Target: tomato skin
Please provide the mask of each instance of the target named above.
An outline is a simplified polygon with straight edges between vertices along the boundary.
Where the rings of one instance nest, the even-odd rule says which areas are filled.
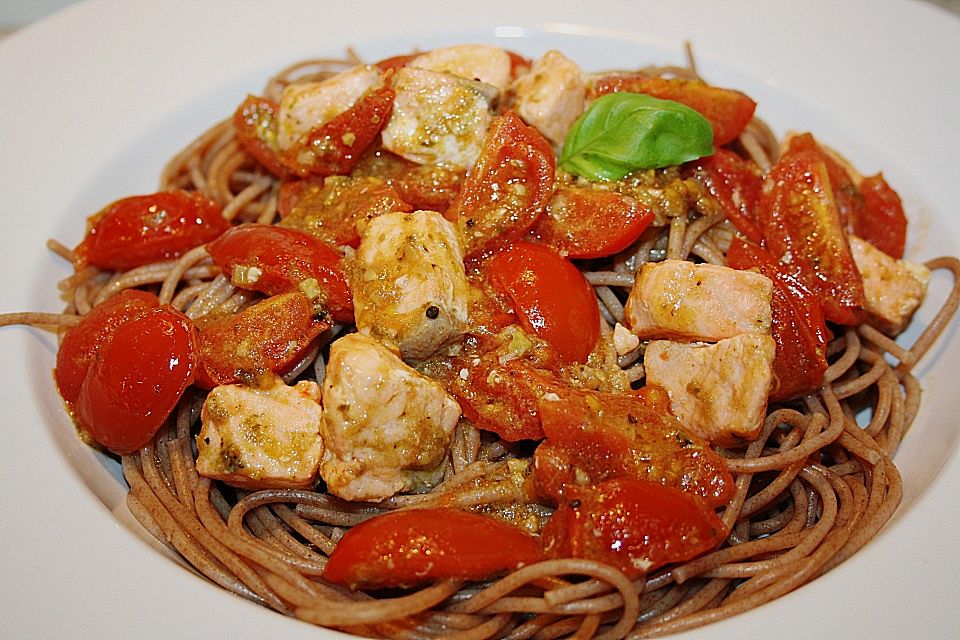
[[[885,180],[881,174],[863,178],[859,186],[864,202],[864,209],[861,217],[852,219],[852,230],[854,234],[869,242],[892,257],[899,259],[903,257],[907,230],[907,219],[899,195]]]
[[[752,118],[757,104],[746,95],[738,91],[710,86],[698,80],[656,77],[643,74],[619,74],[598,79],[594,84],[593,92],[596,97],[615,92],[629,92],[646,94],[656,98],[676,101],[697,111],[709,121],[713,129],[715,147],[719,147],[733,141],[740,135]]]
[[[570,487],[564,502],[554,513],[543,530],[542,537],[545,553],[556,558],[570,557],[594,559],[618,568],[629,578],[636,579],[664,565],[691,559],[717,546],[725,536],[724,525],[711,510],[703,507],[696,499],[677,489],[630,478],[616,478],[594,485]]]
[[[308,133],[305,149],[298,145],[284,153],[281,158],[287,168],[300,177],[312,175],[326,176],[347,174],[357,165],[365,152],[377,138],[391,115],[395,93],[391,87],[384,87],[364,95],[352,107]],[[305,152],[309,160],[300,159]]]
[[[344,178],[336,177],[326,183],[318,179],[286,181],[281,185],[278,209],[281,218],[280,227],[294,229],[307,233],[331,244],[358,247],[361,239],[356,223],[368,221],[378,215],[391,212],[410,212],[414,208],[402,199],[396,190],[378,178]]]
[[[220,206],[199,194],[182,191],[175,191],[128,197],[112,203],[90,218],[85,238],[75,250],[77,266],[90,265],[105,269],[125,270],[157,261],[178,257],[189,250],[212,240],[227,230],[231,224],[222,217]]]
[[[378,61],[373,65],[385,73],[398,70],[406,66],[414,59],[423,54],[408,54],[395,56]]]
[[[236,283],[242,287],[272,295],[301,290],[301,283],[312,278],[319,288],[321,305],[339,322],[353,322],[352,296],[343,271],[341,254],[333,247],[310,235],[291,229],[259,224],[244,224],[233,228],[206,247],[214,262],[227,274],[232,276],[238,269],[260,269],[259,277],[251,277]]]
[[[565,385],[550,371],[539,369],[521,359],[511,360],[501,364],[495,352],[489,352],[477,355],[469,354],[453,357],[448,368],[432,373],[461,407],[464,416],[479,429],[496,433],[505,441],[539,440],[544,437],[537,403],[543,394],[562,390]]]
[[[197,385],[209,389],[219,385],[235,383],[245,378],[256,377],[268,370],[281,375],[295,365],[318,336],[330,327],[330,323],[315,319],[311,302],[298,291],[270,297],[247,308],[235,315],[203,317],[196,321],[199,332],[199,365],[196,378]]]
[[[244,149],[249,154],[275,176],[282,178],[288,176],[290,172],[283,162],[276,144],[279,108],[279,104],[265,98],[249,95],[234,113],[233,122],[238,142]]]
[[[596,258],[610,256],[626,248],[640,237],[655,217],[654,212],[634,199],[612,191],[578,187],[562,187],[557,189],[544,214],[539,217],[532,230],[537,240],[556,249],[560,254],[570,258]]]
[[[769,254],[759,246],[734,238],[727,254],[727,266],[737,269],[756,268],[774,283],[771,304],[772,317],[771,332],[777,347],[772,367],[775,380],[770,396],[771,401],[779,401],[812,392],[821,386],[828,363],[826,357],[826,347],[831,335],[825,325],[822,313],[816,299]]]
[[[563,361],[584,363],[596,345],[600,334],[600,315],[593,289],[575,266],[548,247],[527,242],[516,242],[496,254],[486,265],[485,271],[494,288],[505,293],[512,300],[522,326],[530,332],[539,336],[553,347]]]
[[[808,149],[784,154],[765,179],[758,206],[758,216],[768,251],[818,299],[827,320],[846,325],[858,324],[862,319],[865,300],[862,280],[853,259],[834,199],[826,165],[818,153]]]
[[[360,588],[404,587],[444,579],[482,580],[544,559],[536,538],[502,521],[450,508],[427,508],[397,511],[374,517],[350,529],[337,544],[323,572],[324,579],[355,589]]]
[[[129,289],[123,291],[90,310],[77,325],[68,330],[60,344],[54,373],[57,386],[62,397],[68,402],[75,402],[98,349],[117,329],[121,324],[138,317],[159,306],[159,299],[152,294],[139,290]]]
[[[553,390],[557,399],[549,400],[539,396],[539,416],[546,439],[536,450],[534,476],[539,494],[556,502],[567,496],[569,487],[588,482],[595,483],[619,477],[638,479],[674,487],[695,496],[709,506],[722,506],[733,496],[734,482],[721,457],[710,449],[707,443],[686,432],[679,420],[671,414],[669,396],[661,388],[648,386],[631,395],[601,393],[568,389]]]
[[[186,388],[193,383],[196,371],[195,330],[189,319],[173,307],[163,305],[120,324],[97,350],[76,402],[75,415],[80,425],[94,440],[115,453],[122,455],[130,453],[147,444],[173,410]]]
[[[554,188],[555,160],[551,145],[535,128],[527,126],[516,113],[510,111],[494,119],[480,155],[446,214],[448,219],[457,223],[466,258],[479,255],[486,249],[519,239],[531,228],[551,197]]]
[[[720,148],[714,155],[694,161],[684,167],[684,173],[702,183],[712,195],[717,198],[728,219],[746,238],[755,243],[761,243],[763,238],[762,232],[758,224],[756,210],[762,182],[762,178],[759,169],[754,163],[746,161],[732,151]]]

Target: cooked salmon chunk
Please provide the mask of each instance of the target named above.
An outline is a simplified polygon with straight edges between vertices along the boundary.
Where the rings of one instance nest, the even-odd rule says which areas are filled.
[[[278,118],[277,144],[280,150],[290,149],[314,129],[328,122],[351,107],[367,92],[382,87],[384,83],[381,72],[375,67],[368,65],[359,65],[319,82],[294,83],[287,86],[282,93]]]
[[[196,467],[199,474],[235,486],[251,489],[276,488],[309,488],[314,485],[323,449],[320,433],[321,411],[319,386],[308,380],[289,387],[277,376],[269,374],[255,386],[237,384],[217,386],[209,394],[201,410],[202,429],[197,437],[198,455]]]
[[[535,62],[529,72],[518,78],[514,84],[516,96],[515,105],[518,114],[529,124],[535,127],[556,146],[562,145],[571,126],[584,110],[587,85],[587,79],[578,66],[557,51],[549,51],[541,58]]]
[[[772,363],[775,353],[775,344],[771,336],[743,334],[712,344],[681,343],[668,341],[653,341],[647,347],[644,358],[647,384],[659,386],[665,389],[670,397],[671,410],[690,431],[712,443],[727,444],[755,438],[765,416],[768,394],[772,379]]]
[[[511,77],[511,60],[509,55],[504,49],[490,45],[468,44],[437,48],[417,57],[410,62],[410,66],[421,68],[433,71],[449,73],[462,78],[479,81],[496,87],[501,92],[507,88]]]
[[[418,164],[443,164],[466,169],[472,167],[480,153],[492,120],[491,103],[498,93],[496,87],[453,75],[415,67],[404,67],[394,75],[393,86],[396,92],[392,115],[382,134],[383,147],[392,152]]]
[[[356,324],[360,332],[397,344],[404,359],[410,361],[422,361],[458,340],[466,329],[468,316],[467,303],[469,295],[461,248],[453,225],[436,212],[419,211],[411,213],[388,213],[372,219],[363,230],[355,261],[352,279]]]
[[[917,309],[924,299],[931,274],[925,266],[893,258],[866,241],[851,235],[849,241],[854,260],[863,280],[866,303],[866,310],[870,317],[870,323],[890,335],[896,335],[904,329]]]
[[[625,306],[625,325],[642,340],[662,338],[689,341],[715,341],[743,334],[770,334],[772,283],[767,277],[753,271],[742,271],[711,264],[696,264],[680,260],[667,260],[659,263],[649,263],[636,273],[635,283]]]
[[[331,493],[348,500],[379,501],[398,493],[436,484],[442,474],[440,466],[447,453],[452,434],[461,412],[458,404],[448,395],[440,384],[420,374],[402,362],[399,357],[373,339],[362,334],[350,334],[335,341],[331,347],[322,393],[324,405],[323,434],[326,446],[320,472]]]

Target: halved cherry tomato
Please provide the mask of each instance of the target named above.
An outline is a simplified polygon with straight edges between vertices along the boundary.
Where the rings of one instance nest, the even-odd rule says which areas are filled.
[[[294,174],[304,177],[310,175],[329,176],[349,173],[358,163],[363,155],[376,139],[391,115],[395,93],[391,87],[384,87],[364,95],[351,107],[309,133],[305,147],[296,146],[282,155],[282,161]]]
[[[304,232],[335,245],[359,246],[360,236],[357,226],[358,222],[365,222],[381,214],[393,212],[411,212],[413,207],[402,200],[399,193],[382,180],[371,177],[350,178],[337,176],[324,180],[299,180],[283,182],[277,207],[281,217],[279,226]]]
[[[342,268],[342,256],[336,249],[313,236],[296,230],[257,224],[245,224],[233,228],[208,246],[208,250],[215,263],[240,287],[272,295],[299,290],[325,309],[337,322],[353,322],[352,296]]]
[[[828,320],[847,325],[857,324],[863,316],[864,295],[862,279],[852,257],[833,194],[826,165],[819,153],[804,149],[781,157],[765,179],[758,206],[758,216],[769,252],[783,264],[784,268],[816,296]]]
[[[744,160],[734,152],[720,148],[714,155],[688,163],[684,168],[684,174],[697,180],[718,200],[728,220],[746,237],[753,242],[760,243],[763,239],[762,232],[758,224],[756,208],[759,198],[762,181],[760,170],[754,163]]]
[[[323,572],[323,577],[331,582],[354,588],[407,587],[426,582],[446,579],[483,580],[542,560],[543,556],[536,538],[502,521],[450,508],[428,508],[398,511],[374,517],[350,529],[337,544]]]
[[[102,343],[117,330],[120,325],[132,319],[139,317],[160,304],[158,298],[154,295],[140,290],[128,289],[112,297],[90,310],[77,325],[70,329],[64,336],[57,353],[56,367],[54,373],[58,389],[64,400],[71,403],[76,400],[97,351]]]
[[[824,150],[810,133],[794,134],[789,138],[784,154],[793,154],[806,150],[816,154],[825,164],[843,228],[849,230],[854,220],[862,218],[864,207],[863,197],[853,179],[845,167],[838,162],[831,154]]]
[[[511,78],[516,79],[520,72],[528,71],[532,66],[532,60],[523,56],[515,51],[510,50],[506,50],[511,62]]]
[[[280,105],[268,99],[250,95],[236,110],[233,117],[233,123],[238,142],[244,150],[274,175],[282,178],[288,175],[289,171],[282,161],[277,145],[277,121]]]
[[[814,297],[767,252],[760,247],[735,238],[727,253],[727,266],[737,269],[755,268],[773,281],[773,291],[771,303],[772,319],[771,330],[776,346],[776,352],[772,367],[775,381],[770,394],[771,400],[781,400],[812,392],[821,386],[828,363],[826,357],[826,345],[830,338],[819,305]]]
[[[196,370],[195,331],[189,319],[176,309],[166,305],[149,310],[139,316],[120,323],[97,349],[75,404],[75,415],[81,427],[97,442],[117,454],[128,454],[147,444],[173,410],[187,386],[193,383]]]
[[[467,177],[459,193],[445,216],[456,223],[464,244],[465,257],[476,256],[494,244],[504,244],[522,237],[532,226],[549,200],[554,188],[555,158],[550,144],[535,128],[527,126],[512,110],[494,119],[480,156]]]
[[[197,384],[207,389],[218,385],[235,383],[245,377],[254,378],[268,370],[278,374],[285,373],[298,362],[315,338],[330,327],[329,323],[315,318],[312,305],[303,294],[292,292],[271,297],[255,304],[235,315],[204,317],[198,319],[200,364],[197,374]]]
[[[734,490],[733,480],[722,459],[703,441],[685,431],[681,422],[670,413],[670,399],[662,389],[648,386],[631,395],[611,394],[567,389],[554,392],[553,400],[540,394],[539,416],[546,439],[535,452],[535,478],[540,495],[555,500],[567,495],[569,487],[586,482],[595,483],[617,477],[637,478],[674,487],[696,496],[710,506],[721,506],[729,500]]]
[[[562,187],[557,189],[544,214],[537,219],[532,231],[539,241],[549,245],[569,258],[595,258],[609,256],[626,248],[638,238],[654,219],[655,213],[633,198],[608,190],[578,187]]]
[[[713,129],[715,148],[733,141],[740,135],[752,118],[757,104],[746,95],[738,91],[711,86],[698,80],[659,77],[642,74],[619,74],[601,78],[594,83],[593,92],[596,97],[615,92],[625,92],[642,93],[656,98],[672,100],[683,104],[697,111],[709,121]]]
[[[542,533],[543,548],[548,556],[558,558],[570,557],[594,559],[618,568],[629,578],[636,579],[664,565],[691,559],[717,546],[725,536],[724,526],[712,510],[705,508],[693,497],[677,489],[646,481],[627,478],[616,478],[594,485],[570,487],[563,503],[552,515]]]
[[[75,251],[77,265],[92,265],[104,269],[125,270],[153,262],[177,257],[191,249],[214,239],[230,228],[230,223],[223,218],[219,205],[198,193],[175,191],[128,197],[114,202],[90,218],[85,238]]]
[[[881,174],[863,178],[859,186],[864,202],[863,216],[852,220],[852,229],[854,234],[869,242],[892,257],[899,259],[903,257],[907,228],[907,219],[899,196],[895,190],[890,187]]]
[[[447,366],[430,371],[430,375],[436,378],[459,404],[463,413],[477,428],[496,433],[505,441],[539,440],[544,437],[538,410],[538,401],[543,394],[560,390],[565,386],[551,371],[539,369],[522,359],[510,360],[501,364],[495,352],[477,354],[468,353],[452,357]]]
[[[485,267],[485,273],[495,288],[507,294],[513,302],[521,323],[527,330],[541,337],[553,347],[564,362],[585,362],[597,343],[600,333],[600,320],[596,297],[592,288],[577,268],[549,247],[518,241],[496,254]]]
[[[394,183],[403,200],[410,203],[415,209],[423,209],[446,213],[458,195],[465,178],[465,173],[458,168],[435,165],[418,165],[412,164]]]

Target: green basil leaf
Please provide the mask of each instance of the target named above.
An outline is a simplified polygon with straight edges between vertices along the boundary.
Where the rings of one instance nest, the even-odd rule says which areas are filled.
[[[619,180],[633,171],[676,165],[713,153],[713,133],[710,123],[696,111],[675,101],[658,99],[643,94],[619,92],[599,97],[574,123],[565,141],[559,165],[562,169],[594,181],[606,181]]]

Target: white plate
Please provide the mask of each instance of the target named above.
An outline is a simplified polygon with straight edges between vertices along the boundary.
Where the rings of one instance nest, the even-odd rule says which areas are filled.
[[[694,42],[702,74],[717,84],[739,87],[759,101],[759,112],[781,134],[789,129],[812,130],[869,174],[881,169],[902,194],[911,216],[910,256],[921,258],[960,251],[960,182],[956,175],[960,130],[954,122],[960,107],[960,20],[932,5],[903,2],[786,3],[628,2],[427,2],[314,2],[94,3],[73,7],[0,42],[0,171],[1,309],[59,309],[54,284],[68,268],[42,248],[48,236],[73,244],[81,237],[85,216],[119,196],[154,190],[162,162],[208,125],[230,113],[248,92],[257,92],[270,73],[301,57],[340,54],[349,44],[368,59],[444,43],[491,40],[531,55],[557,47],[590,69],[682,62],[682,41]],[[2,516],[0,523],[0,637],[170,638],[229,633],[233,638],[316,638],[324,633],[242,601],[204,582],[139,538],[126,518],[116,465],[78,443],[50,382],[56,339],[40,331],[15,328],[0,331],[3,421],[0,437]],[[780,638],[837,637],[948,637],[960,630],[960,533],[960,462],[956,457],[960,409],[960,339],[956,320],[920,369],[925,390],[923,410],[896,459],[905,477],[905,501],[891,525],[862,552],[827,576],[768,606],[682,637],[742,638],[773,630]],[[943,292],[946,278],[937,278],[936,289]]]

